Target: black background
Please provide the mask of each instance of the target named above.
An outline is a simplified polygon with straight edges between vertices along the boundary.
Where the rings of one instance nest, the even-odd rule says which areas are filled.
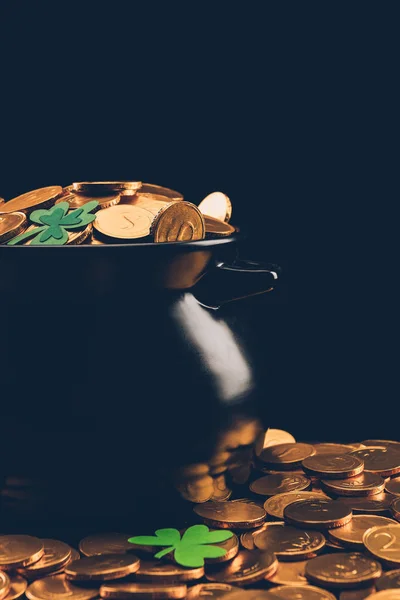
[[[371,360],[357,368],[368,341],[357,307],[344,308],[342,277],[350,277],[340,258],[330,273],[326,294],[320,282],[329,269],[319,263],[319,243],[302,252],[299,248],[309,235],[300,223],[301,215],[324,237],[339,209],[339,201],[357,189],[349,183],[349,173],[360,166],[355,158],[377,120],[357,98],[360,76],[378,65],[368,52],[377,45],[375,31],[364,21],[377,15],[361,4],[350,14],[349,7],[317,3],[227,2],[23,2],[16,0],[1,3],[1,136],[0,195],[9,198],[32,188],[77,180],[140,179],[181,190],[187,199],[197,204],[209,191],[223,190],[233,202],[233,222],[248,231],[248,240],[242,249],[244,257],[274,262],[283,266],[282,286],[276,293],[239,304],[237,315],[249,322],[258,358],[268,374],[264,395],[271,408],[271,425],[292,430],[298,438],[354,440],[369,436],[395,435],[395,425],[365,417],[366,389],[372,394],[381,392],[381,379],[372,373]],[[294,286],[301,297],[315,280],[318,289],[308,300],[308,307],[289,311],[287,287],[291,254],[301,265]],[[340,251],[337,238],[333,250]]]

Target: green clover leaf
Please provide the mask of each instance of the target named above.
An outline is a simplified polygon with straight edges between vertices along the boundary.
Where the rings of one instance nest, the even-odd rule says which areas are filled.
[[[186,530],[182,538],[178,529],[161,529],[156,531],[156,536],[138,536],[127,539],[130,543],[151,546],[169,546],[156,554],[154,558],[161,558],[170,552],[174,552],[174,558],[177,563],[186,567],[200,567],[204,565],[204,558],[215,558],[225,556],[226,550],[220,547],[209,545],[223,542],[231,538],[234,534],[230,531],[224,530],[210,531],[206,525],[194,525]]]

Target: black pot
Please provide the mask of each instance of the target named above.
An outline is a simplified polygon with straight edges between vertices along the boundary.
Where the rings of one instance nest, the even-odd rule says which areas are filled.
[[[92,530],[121,528],[128,523],[171,525],[179,504],[180,527],[183,514],[178,499],[187,482],[197,481],[199,477],[215,477],[239,465],[262,425],[250,359],[236,333],[217,308],[227,301],[273,289],[277,281],[278,268],[237,260],[237,235],[229,238],[187,243],[49,247],[0,247],[1,369],[2,424],[1,451],[3,530],[35,530],[50,527],[54,536],[54,526]]]

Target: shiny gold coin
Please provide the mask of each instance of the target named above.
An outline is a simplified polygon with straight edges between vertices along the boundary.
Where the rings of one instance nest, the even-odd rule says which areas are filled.
[[[8,594],[10,587],[10,581],[9,576],[5,573],[1,571],[0,572],[0,599],[1,599],[5,598]]]
[[[23,213],[28,214],[34,210],[47,208],[53,205],[58,196],[63,192],[62,187],[58,186],[51,186],[42,188],[25,193],[10,200],[3,205],[0,206],[0,213],[22,212]]]
[[[351,521],[352,517],[352,512],[350,508],[338,501],[321,499],[322,500],[299,500],[285,507],[284,512],[284,518],[287,523],[307,528],[326,529],[340,527]]]
[[[388,589],[400,589],[400,569],[395,569],[397,570],[392,570],[385,573],[382,576],[376,583],[376,591],[380,591]]]
[[[393,496],[400,496],[400,477],[396,477],[396,478],[391,479],[384,484],[386,491],[387,492]]]
[[[60,569],[70,561],[72,550],[68,545],[61,541],[50,539],[42,539],[44,546],[44,553],[41,559],[32,565],[20,570],[20,574],[29,579],[32,577],[40,576],[46,574],[51,573]]]
[[[262,431],[257,438],[255,445],[255,452],[256,456],[259,456],[264,448],[285,443],[295,443],[296,441],[294,437],[289,433],[283,430],[275,429],[269,429],[266,431]]]
[[[168,199],[169,200],[181,201],[185,198],[181,193],[172,189],[157,185],[155,184],[143,183],[140,189],[140,193],[152,194],[159,195]],[[123,192],[126,193],[126,191]]]
[[[378,592],[370,594],[372,595],[367,596],[365,600],[399,600],[400,597],[398,591],[394,590],[385,590]]]
[[[210,216],[204,215],[205,231],[209,237],[223,237],[234,234],[236,230],[233,226],[229,224],[214,218]]]
[[[361,443],[365,446],[379,446],[390,447],[396,450],[400,451],[400,443],[399,441],[389,440],[375,440],[371,439],[369,440],[365,440]]]
[[[370,527],[388,525],[397,523],[392,519],[382,516],[366,515],[354,515],[350,523],[329,532],[329,537],[347,547],[361,550],[364,546],[363,541],[363,535]]]
[[[23,232],[26,229],[27,219],[25,214],[21,212],[16,212],[14,213],[9,213],[2,215],[0,213],[0,244],[4,243]]]
[[[254,493],[265,496],[272,496],[281,493],[296,491],[301,491],[308,490],[311,486],[311,482],[309,478],[295,473],[280,473],[276,474],[270,474],[253,481],[250,485],[250,490]]]
[[[268,515],[276,519],[284,519],[284,511],[285,507],[299,500],[312,500],[329,499],[326,495],[320,492],[314,492],[303,491],[299,492],[291,492],[278,494],[270,498],[264,503],[264,507]]]
[[[24,535],[5,535],[0,537],[0,569],[8,570],[31,565],[42,557],[44,553],[44,546],[42,541],[35,537]]]
[[[269,582],[278,585],[293,586],[308,585],[308,581],[305,575],[305,567],[308,561],[304,560],[303,561],[289,562],[279,562],[278,568],[276,572],[269,580]]]
[[[87,557],[105,554],[124,554],[135,547],[135,546],[127,541],[133,534],[115,533],[105,533],[103,534],[95,534],[87,537],[80,541],[79,545],[79,549],[82,554]]]
[[[111,584],[102,585],[100,589],[100,597],[116,600],[128,600],[131,598],[136,598],[142,600],[157,600],[182,599],[186,597],[187,591],[187,587],[185,584],[166,586],[167,585],[140,583],[109,583]]]
[[[58,199],[55,204],[62,202],[68,202],[71,210],[80,208],[89,202],[96,200],[99,204],[98,209],[104,209],[119,204],[121,199],[121,196],[117,194],[105,196],[100,196],[94,197],[86,196],[79,194],[69,194]]]
[[[364,600],[373,593],[375,592],[375,586],[367,586],[369,587],[356,590],[347,590],[340,592],[339,600]]]
[[[196,600],[202,597],[215,598],[219,598],[226,595],[230,592],[236,591],[239,589],[234,586],[228,584],[222,583],[207,583],[203,584],[198,584],[189,588],[187,594],[187,600]]]
[[[93,224],[95,230],[107,237],[122,240],[136,239],[145,237],[150,234],[150,229],[153,217],[148,211],[135,206],[120,204],[100,211],[96,214],[96,218]]]
[[[250,504],[238,502],[231,502],[208,502],[204,504],[196,505],[193,510],[208,525],[219,528],[250,529],[257,527],[265,520],[266,512],[263,508],[254,504]]]
[[[293,527],[288,526],[283,523],[271,523],[265,529],[254,536],[254,544],[259,550],[273,552],[279,560],[303,560],[307,558],[311,558],[322,551],[325,545],[325,537],[319,532],[308,531]]]
[[[204,567],[190,568],[185,568],[175,564],[160,563],[160,561],[154,560],[150,561],[141,561],[140,567],[136,574],[136,580],[145,582],[173,584],[174,583],[192,581],[200,579],[204,576]]]
[[[226,551],[226,554],[224,556],[216,558],[205,558],[204,560],[206,565],[211,564],[215,564],[228,561],[234,558],[238,554],[239,550],[239,539],[234,533],[231,538],[221,543],[213,544],[214,546],[218,546]]]
[[[4,598],[7,600],[16,600],[24,595],[27,588],[27,582],[24,578],[19,575],[10,575],[10,586],[8,592],[5,597],[0,596],[0,598]]]
[[[270,591],[262,590],[258,589],[240,590],[239,589],[230,593],[226,596],[226,600],[276,600],[276,597],[273,596]]]
[[[327,492],[339,496],[373,496],[382,492],[385,488],[385,481],[380,477],[382,476],[369,472],[364,472],[357,476],[345,479],[333,480],[321,480],[321,487]]]
[[[107,181],[103,182],[77,182],[73,183],[71,188],[72,192],[75,192],[89,196],[105,196],[129,190],[133,193],[140,189],[142,186],[142,182],[126,181]]]
[[[331,443],[319,443],[317,444],[313,444],[317,454],[332,454],[337,455],[350,453],[356,449],[350,445]]]
[[[308,561],[305,569],[306,577],[311,581],[318,584],[332,588],[350,589],[373,583],[382,575],[382,568],[378,562],[365,556],[360,553],[337,553],[333,554],[323,555]]]
[[[201,503],[209,501],[214,493],[214,481],[210,475],[204,475],[203,476],[186,481],[176,486],[183,498],[194,503]]]
[[[352,509],[354,514],[372,514],[385,515],[389,514],[391,505],[393,501],[393,497],[385,493],[380,493],[367,498],[353,497],[340,497],[340,501],[348,506]]]
[[[155,194],[143,193],[140,191],[133,195],[124,196],[123,194],[121,197],[121,201],[123,204],[127,204],[139,207],[149,211],[154,216],[156,216],[169,205],[171,205],[175,203],[164,196]]]
[[[284,586],[271,589],[270,592],[274,598],[279,598],[283,600],[336,600],[334,595],[327,591],[317,587],[309,585],[306,586],[298,585],[291,587]]]
[[[262,526],[256,529],[248,530],[241,534],[240,539],[241,545],[247,550],[252,551],[257,549],[254,542],[254,537],[259,533],[265,530],[271,523],[264,523]]]
[[[155,222],[153,223],[151,232],[156,243],[183,241],[192,241],[204,239],[205,233],[205,228],[204,219],[201,213],[196,206],[188,202],[182,201],[170,204],[157,216]]]
[[[392,503],[390,507],[390,510],[392,514],[396,520],[400,521],[400,498],[395,498]]]
[[[276,557],[273,553],[256,551],[250,552],[243,549],[231,562],[220,568],[207,571],[206,576],[207,580],[211,581],[236,584],[240,586],[250,585],[256,582],[271,576],[275,573],[278,567],[278,562]]]
[[[219,220],[223,222],[229,222],[232,214],[232,205],[229,197],[221,192],[213,192],[207,196],[202,200],[198,206],[199,210],[205,215],[212,217]]]
[[[98,597],[99,592],[98,587],[94,589],[82,588],[76,586],[67,580],[64,574],[42,578],[29,585],[26,591],[26,598],[29,600],[92,600]]]
[[[74,561],[67,566],[65,570],[66,577],[70,580],[75,581],[104,581],[121,578],[138,571],[140,564],[140,560],[132,554],[104,554],[87,557]]]
[[[383,447],[372,446],[359,450],[353,452],[352,455],[357,457],[364,461],[364,470],[367,472],[372,472],[380,475],[384,477],[393,475],[400,472],[400,451],[394,449],[390,447],[387,448]]]
[[[364,469],[364,462],[360,458],[355,456],[352,454],[340,454],[336,455],[332,454],[320,454],[307,457],[302,463],[302,467],[307,475],[317,477],[322,477],[325,479],[344,479],[348,477],[353,477],[360,474]]]
[[[82,244],[88,239],[92,232],[93,227],[91,222],[87,226],[81,229],[76,229],[68,231],[68,240],[65,245],[78,245]],[[26,240],[22,245],[30,245],[35,246],[35,236]],[[32,225],[26,230],[28,231],[32,230],[38,226],[36,225]]]
[[[260,460],[271,469],[280,470],[291,470],[293,467],[300,466],[306,458],[315,454],[314,448],[312,445],[303,443],[284,443],[266,448],[260,453],[259,460]]]
[[[214,489],[213,494],[210,499],[213,501],[228,501],[232,494],[232,490],[227,486],[225,475],[222,474],[213,478],[213,487]]]
[[[392,524],[384,526],[373,527],[366,531],[363,537],[363,542],[369,552],[377,559],[385,562],[385,564],[395,567],[400,566],[400,524]]]

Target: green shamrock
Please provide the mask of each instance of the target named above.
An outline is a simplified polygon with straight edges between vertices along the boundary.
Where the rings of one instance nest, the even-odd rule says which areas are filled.
[[[90,201],[81,207],[68,213],[69,207],[69,202],[61,202],[49,210],[36,210],[30,216],[31,222],[41,225],[12,239],[7,245],[15,245],[33,236],[37,236],[32,240],[31,245],[64,245],[68,240],[68,230],[84,227],[95,220],[95,215],[89,213],[100,204],[96,201]]]
[[[181,539],[181,533],[176,529],[160,529],[155,532],[156,536],[138,536],[127,539],[129,542],[135,544],[157,546],[169,546],[153,556],[158,559],[173,551],[174,551],[174,558],[177,563],[185,567],[200,567],[204,565],[204,558],[215,558],[224,556],[227,552],[223,548],[216,546],[208,545],[223,542],[231,538],[234,534],[230,531],[224,530],[210,531],[206,525],[195,525],[188,528]]]

